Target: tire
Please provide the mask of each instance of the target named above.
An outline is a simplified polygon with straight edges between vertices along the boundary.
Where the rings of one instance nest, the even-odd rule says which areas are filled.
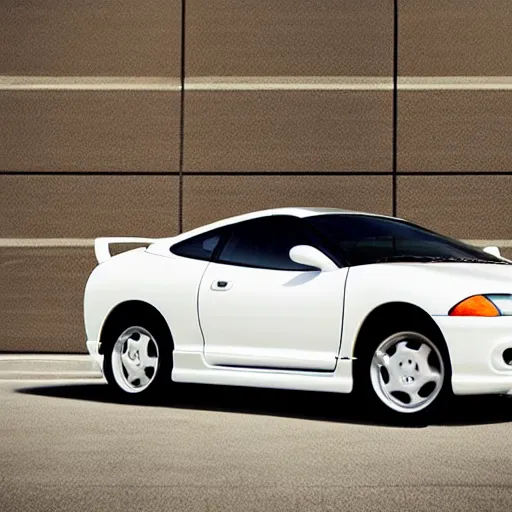
[[[371,415],[375,414],[401,424],[422,424],[431,420],[451,395],[451,371],[449,359],[444,343],[432,329],[407,327],[382,329],[381,334],[369,333],[364,340],[360,340],[364,345],[355,365],[355,387],[356,395]]]
[[[164,321],[152,315],[126,315],[131,318],[116,322],[107,331],[105,344],[104,375],[110,386],[119,394],[125,397],[138,398],[153,396],[168,390],[171,383],[172,361],[172,352],[173,346],[170,333]]]

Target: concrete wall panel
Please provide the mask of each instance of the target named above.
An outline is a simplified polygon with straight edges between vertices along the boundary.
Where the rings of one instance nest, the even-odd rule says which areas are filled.
[[[512,131],[512,90],[510,91],[433,91],[423,92],[407,91],[399,93],[398,158],[399,171],[462,171],[466,172],[479,171],[512,171],[512,153],[511,149]]]
[[[392,116],[392,92],[342,91],[243,91],[239,92],[186,92],[185,97],[185,171],[378,171],[387,171],[391,170],[392,148],[391,120]]]
[[[290,206],[318,206],[365,210],[378,213],[391,214],[391,176],[288,176],[184,176],[184,228],[189,229],[227,217],[261,209]]]
[[[512,76],[512,54],[510,50],[512,43],[512,5],[509,0],[399,0],[399,74],[409,76]]]
[[[0,179],[0,238],[93,238],[101,236],[143,236],[154,237],[173,236],[178,230],[178,176],[83,176],[53,175],[49,176],[3,175]]]
[[[366,76],[390,75],[392,71],[393,0],[324,0],[320,2],[297,2],[293,0],[284,0],[277,2],[270,0],[219,0],[211,3],[201,0],[186,0],[186,76]]]
[[[181,15],[181,0],[94,0],[90,1],[56,0],[33,0],[29,1],[3,0],[0,4],[1,35],[0,42],[0,74],[33,76],[179,76],[180,65]]]
[[[0,343],[0,352],[50,352],[81,353],[86,352],[83,313],[83,295],[87,279],[96,263],[93,250],[64,248],[53,249],[39,248],[30,249],[0,248],[0,281],[2,288],[0,295],[0,321],[3,333]]]
[[[0,91],[0,109],[2,116],[0,127],[0,171],[49,171],[53,172],[102,171],[177,171],[179,159],[179,122],[180,92],[116,91],[10,91]]]
[[[464,239],[512,239],[512,176],[400,176],[398,180],[398,215],[415,222],[453,237]]]

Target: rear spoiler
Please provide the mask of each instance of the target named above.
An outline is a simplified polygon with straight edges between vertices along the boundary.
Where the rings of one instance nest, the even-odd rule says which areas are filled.
[[[156,239],[147,238],[129,237],[103,237],[99,238],[96,238],[94,243],[95,249],[95,255],[99,265],[112,257],[110,250],[110,244],[144,244],[149,245],[155,242]]]

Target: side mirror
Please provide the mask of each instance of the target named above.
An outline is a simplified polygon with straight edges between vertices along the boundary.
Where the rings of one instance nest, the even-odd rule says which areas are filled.
[[[339,269],[334,262],[320,251],[312,246],[304,245],[300,245],[292,248],[289,253],[290,259],[296,263],[313,267],[323,271],[331,271]]]
[[[501,254],[499,248],[495,246],[488,246],[483,249],[483,251],[488,253],[499,258],[501,258]]]

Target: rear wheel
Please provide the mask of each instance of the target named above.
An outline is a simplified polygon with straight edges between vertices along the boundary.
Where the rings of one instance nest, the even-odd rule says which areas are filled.
[[[404,422],[424,421],[432,416],[449,395],[450,381],[450,367],[444,346],[432,332],[409,329],[405,330],[390,329],[380,335],[373,335],[366,341],[364,349],[356,364],[356,387],[361,393],[364,404],[381,413]]]
[[[134,318],[130,321],[119,322],[108,330],[105,350],[104,371],[107,381],[114,389],[127,395],[146,396],[161,391],[170,384],[172,367],[172,342],[167,328],[159,321]]]

